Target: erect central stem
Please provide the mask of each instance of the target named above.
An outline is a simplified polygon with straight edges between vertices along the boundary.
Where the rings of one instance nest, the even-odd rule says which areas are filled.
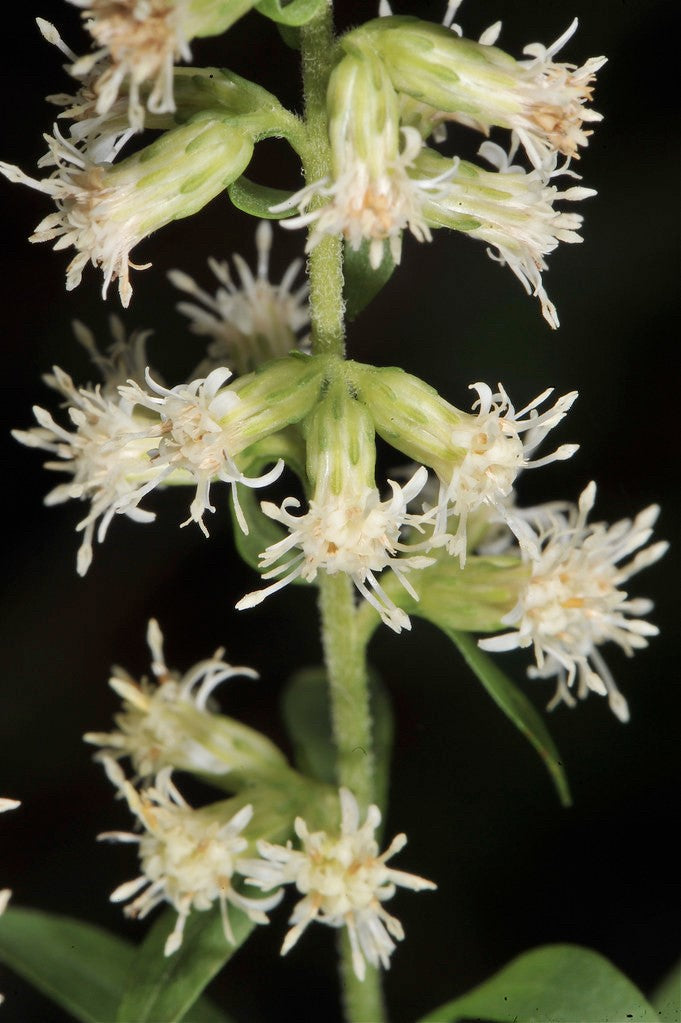
[[[373,797],[373,747],[365,652],[366,642],[359,634],[352,581],[345,573],[331,575],[321,572],[319,578],[321,628],[334,738],[337,750],[337,781],[351,790],[364,813]],[[307,141],[302,154],[307,184],[330,178],[332,171],[331,149],[329,141],[326,95],[335,52],[332,4],[329,0],[321,12],[301,29],[301,38]],[[343,249],[341,236],[326,236],[310,252],[308,264],[313,353],[344,357]],[[340,970],[345,1016],[348,1023],[382,1023],[385,1019],[379,971],[368,964],[364,981],[359,981],[353,971],[350,943],[344,928],[339,939]]]
[[[336,45],[333,33],[332,5],[330,0],[320,13],[301,29],[301,42],[307,140],[302,160],[307,185],[330,178],[332,171],[328,126],[326,95]],[[310,284],[310,312],[312,328],[312,346],[314,354],[333,354],[343,357],[345,352],[343,285],[343,250],[341,237],[328,235],[320,240],[309,255],[308,267]],[[316,197],[311,204],[311,210],[325,201]]]

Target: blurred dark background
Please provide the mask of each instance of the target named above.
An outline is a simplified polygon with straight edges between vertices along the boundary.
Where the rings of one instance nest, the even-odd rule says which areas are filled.
[[[531,0],[466,0],[458,18],[471,38],[500,17],[505,22],[500,44],[517,56],[528,41],[552,42],[576,13],[581,28],[561,56],[577,62],[604,52],[610,60],[599,76],[595,107],[605,114],[578,169],[600,195],[584,204],[584,243],[554,252],[545,282],[563,325],[552,333],[510,272],[491,263],[479,242],[440,232],[429,247],[406,240],[402,269],[348,332],[353,357],[418,373],[461,408],[469,403],[468,383],[502,381],[519,405],[550,385],[581,394],[558,438],[582,443],[577,456],[521,479],[522,502],[575,497],[592,477],[599,482],[597,519],[630,516],[651,502],[662,503],[659,535],[673,541],[667,557],[632,583],[632,593],[654,596],[661,636],[631,662],[614,649],[605,654],[631,709],[631,723],[622,726],[596,695],[572,712],[562,707],[547,718],[568,770],[575,806],[562,810],[536,754],[493,705],[440,633],[416,621],[411,635],[378,634],[371,657],[393,693],[397,726],[387,835],[405,830],[410,842],[397,865],[438,881],[439,893],[397,897],[392,906],[408,932],[386,979],[393,1023],[404,1023],[483,980],[519,952],[544,942],[576,942],[600,951],[649,993],[680,954],[677,839],[679,743],[678,594],[678,179],[677,4],[660,0],[575,0],[568,6]],[[93,375],[69,325],[78,316],[108,344],[107,315],[120,310],[114,287],[102,304],[100,273],[89,269],[76,292],[64,292],[65,255],[25,240],[51,204],[37,193],[2,182],[2,285],[6,357],[2,469],[5,489],[0,740],[0,794],[22,799],[22,810],[2,818],[0,884],[13,887],[15,903],[82,917],[136,940],[145,932],[107,901],[110,890],[136,872],[130,848],[95,845],[96,833],[129,824],[80,735],[88,729],[106,729],[116,702],[106,683],[112,661],[138,674],[148,670],[144,623],[154,614],[165,631],[169,663],[183,669],[224,643],[231,661],[256,666],[262,679],[224,686],[221,705],[286,745],[277,710],[278,693],[292,669],[320,660],[313,594],[297,588],[239,616],[232,605],[257,579],[235,558],[223,496],[207,542],[197,528],[177,529],[186,512],[184,494],[156,494],[157,525],[115,521],[85,581],[75,575],[77,506],[44,509],[41,498],[56,481],[40,468],[41,458],[9,439],[10,427],[32,425],[31,404],[55,405],[39,376],[56,362],[83,382]],[[253,262],[253,224],[221,197],[194,220],[175,223],[138,247],[133,258],[155,267],[133,275],[134,297],[124,319],[127,328],[154,327],[150,358],[170,383],[180,380],[200,358],[200,341],[186,333],[165,271],[178,265],[212,287],[205,257],[240,252]],[[312,928],[284,962],[277,956],[287,913],[281,909],[271,927],[260,929],[211,988],[215,997],[242,1022],[337,1020],[337,994],[332,931]],[[77,10],[59,1],[18,8],[0,72],[5,100],[1,157],[33,173],[54,114],[43,97],[68,87],[60,55],[40,38],[32,17],[53,19],[74,50],[85,49]],[[266,85],[292,106],[300,104],[296,56],[281,44],[273,24],[252,13],[223,39],[194,45],[196,64],[223,64]],[[4,1020],[61,1023],[68,1017],[3,970]],[[262,145],[251,176],[281,187],[298,185],[297,166],[282,144]],[[302,246],[302,236],[276,229],[273,261],[276,279]],[[374,14],[376,5],[339,1],[342,28]],[[439,20],[445,4],[405,2],[394,9]],[[542,712],[553,687],[529,680],[522,685]],[[506,655],[507,670],[523,681],[525,659]],[[472,138],[462,130],[451,142],[471,153]]]

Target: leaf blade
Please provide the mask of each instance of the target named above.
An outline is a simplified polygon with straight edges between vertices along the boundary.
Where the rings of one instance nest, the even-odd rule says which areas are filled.
[[[417,1023],[451,1023],[468,1018],[486,1020],[490,1023],[586,1023],[649,1023],[657,1018],[656,1012],[633,983],[600,954],[588,949],[570,945],[553,945],[534,949],[519,956],[486,982],[421,1018]]]
[[[545,764],[563,806],[570,806],[572,802],[567,778],[560,755],[541,717],[530,702],[521,691],[478,646],[472,635],[440,626],[458,648],[466,662],[497,705],[535,748]]]
[[[166,958],[163,953],[165,942],[175,922],[175,913],[170,909],[157,920],[138,951],[116,1017],[119,1023],[157,1023],[160,1019],[167,1023],[180,1023],[187,1015],[205,987],[245,941],[256,925],[237,909],[230,907],[230,919],[236,944],[230,945],[224,936],[219,909],[202,912],[192,912],[188,918],[182,944],[175,954]],[[195,1008],[190,1019],[200,1022]]]
[[[72,918],[30,909],[11,907],[0,920],[0,960],[82,1023],[108,1023],[115,1019],[118,1002],[133,961],[134,949],[130,944],[98,927]]]

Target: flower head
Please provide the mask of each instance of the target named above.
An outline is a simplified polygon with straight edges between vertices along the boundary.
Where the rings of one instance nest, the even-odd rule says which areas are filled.
[[[602,644],[612,640],[629,655],[648,644],[647,637],[658,634],[658,629],[640,617],[652,609],[652,602],[643,598],[630,599],[622,587],[634,574],[657,561],[667,550],[668,544],[661,541],[645,548],[660,509],[654,505],[641,512],[633,521],[625,519],[610,526],[603,522],[587,524],[587,517],[595,502],[596,486],[592,481],[582,492],[578,505],[565,514],[556,511],[548,514],[538,527],[537,548],[530,561],[533,574],[516,607],[502,620],[517,630],[479,642],[484,649],[496,651],[533,646],[537,665],[529,670],[531,677],[557,678],[558,686],[550,708],[562,701],[574,707],[574,689],[581,700],[591,691],[607,696],[610,707],[621,721],[629,719],[628,707],[599,651]],[[634,557],[622,564],[634,551],[639,551]]]
[[[510,267],[527,292],[539,298],[545,319],[555,329],[559,324],[556,308],[546,294],[541,275],[547,268],[545,257],[562,242],[577,243],[582,241],[579,231],[583,219],[580,214],[556,210],[553,203],[580,200],[597,194],[593,189],[574,186],[561,191],[536,170],[527,173],[520,166],[512,166],[507,155],[496,143],[484,142],[478,153],[497,168],[494,172],[485,171],[470,163],[456,160],[452,163],[432,150],[424,150],[417,160],[415,173],[441,173],[449,164],[453,171],[437,197],[433,197],[425,208],[430,225],[449,227],[484,241],[496,251],[487,250],[491,258]]]
[[[182,675],[166,667],[163,649],[163,636],[156,620],[151,619],[148,626],[147,639],[152,658],[151,666],[155,684],[143,677],[138,684],[123,668],[115,667],[109,685],[123,700],[123,709],[115,718],[117,730],[109,733],[86,733],[85,740],[103,748],[97,755],[97,759],[129,757],[136,773],[135,779],[149,780],[167,765],[194,772],[221,775],[244,763],[246,751],[240,749],[246,730],[234,722],[238,734],[231,735],[224,726],[228,719],[211,714],[207,708],[207,700],[218,685],[235,676],[257,678],[257,673],[250,668],[230,666],[224,659],[224,649],[218,649],[212,657],[199,662]]]
[[[347,788],[340,788],[341,820],[340,833],[311,832],[301,816],[296,819],[294,828],[301,847],[295,850],[289,840],[285,847],[258,840],[257,847],[261,859],[243,860],[239,869],[248,874],[247,882],[266,892],[285,884],[294,884],[303,897],[296,906],[290,920],[293,926],[286,936],[280,953],[285,954],[292,948],[308,925],[315,920],[332,927],[347,927],[351,944],[354,971],[359,980],[365,979],[365,960],[373,966],[388,968],[390,956],[396,946],[392,939],[403,940],[404,932],[399,920],[387,913],[382,904],[393,897],[398,886],[418,891],[435,889],[435,884],[421,877],[388,867],[386,862],[404,847],[407,841],[405,834],[397,835],[381,855],[374,834],[381,820],[380,810],[374,805],[369,806],[364,823],[360,825],[360,810],[354,795]]]
[[[33,179],[15,166],[0,162],[0,170],[10,181],[27,185],[50,196],[58,210],[42,220],[29,240],[36,243],[57,239],[54,249],[73,247],[78,251],[67,267],[66,288],[70,291],[80,283],[84,267],[89,263],[102,268],[104,279],[102,293],[105,298],[111,280],[117,279],[122,306],[129,305],[132,292],[128,268],[143,269],[130,261],[130,250],[149,234],[172,221],[194,214],[239,176],[249,162],[254,142],[240,130],[219,120],[205,116],[166,132],[144,149],[115,165],[98,164],[54,128],[54,137],[45,135],[50,154],[40,162],[56,168],[47,179]]]
[[[144,829],[141,834],[122,832],[106,833],[99,838],[138,843],[141,873],[138,877],[119,886],[111,895],[112,902],[133,900],[124,910],[128,916],[143,918],[158,905],[164,902],[170,903],[178,914],[176,925],[165,943],[165,956],[171,955],[180,947],[187,918],[192,910],[206,911],[219,902],[226,940],[235,943],[228,915],[228,903],[237,907],[256,923],[268,923],[266,913],[280,901],[280,893],[261,900],[244,897],[234,889],[232,879],[237,869],[236,860],[250,845],[242,833],[253,817],[253,806],[247,804],[225,820],[230,808],[230,801],[196,810],[188,805],[171,780],[169,767],[160,771],[154,786],[138,792],[125,778],[115,761],[107,760],[105,765],[112,781],[125,797],[131,810]]]
[[[550,454],[537,459],[529,458],[549,431],[561,421],[577,397],[577,392],[571,392],[561,398],[547,411],[539,413],[538,408],[553,391],[549,388],[522,409],[516,411],[501,383],[496,394],[487,384],[477,383],[470,387],[478,392],[478,398],[473,407],[477,414],[463,418],[454,430],[451,438],[452,446],[465,452],[463,458],[455,460],[446,476],[439,469],[440,487],[436,533],[446,533],[447,516],[451,514],[458,516],[457,532],[447,540],[449,552],[459,556],[462,567],[465,563],[467,546],[467,520],[472,513],[485,506],[493,508],[516,535],[521,545],[532,545],[532,536],[521,516],[515,514],[508,500],[520,471],[570,457],[577,449],[576,445],[562,445]]]
[[[330,134],[332,151],[333,179],[316,182],[304,188],[274,210],[296,207],[301,211],[299,216],[283,222],[283,226],[293,228],[313,224],[307,247],[308,252],[327,234],[342,234],[351,249],[357,250],[365,240],[368,244],[370,265],[375,269],[381,264],[386,244],[394,261],[400,262],[402,230],[408,229],[420,242],[432,238],[422,209],[428,198],[437,193],[440,181],[409,174],[423,143],[419,132],[413,127],[401,127],[397,97],[381,61],[363,52],[354,52],[345,56],[332,74],[329,89]]]
[[[45,503],[52,506],[73,499],[89,501],[89,511],[76,527],[84,536],[77,557],[77,573],[84,575],[92,562],[92,545],[95,534],[100,542],[104,539],[113,516],[119,512],[138,522],[150,522],[156,517],[153,513],[137,507],[145,480],[149,478],[149,462],[144,441],[136,439],[143,423],[135,415],[131,405],[118,395],[112,397],[110,384],[76,388],[70,376],[55,366],[52,374],[45,381],[64,397],[73,429],[69,431],[57,423],[49,412],[36,405],[33,410],[39,425],[28,430],[14,430],[13,435],[20,443],[55,454],[57,460],[45,462],[45,467],[72,477],[68,482],[59,484],[46,496]],[[100,366],[115,375],[118,366],[129,361],[118,348],[108,359],[98,356]],[[85,344],[90,344],[91,334],[82,326],[76,329]],[[138,334],[137,347],[143,347],[143,337]]]
[[[173,112],[176,108],[173,92],[173,69],[175,61],[192,59],[189,44],[193,38],[221,34],[253,6],[256,0],[155,0],[68,0],[81,9],[96,49],[90,54],[76,61],[70,71],[77,76],[92,75],[98,115],[108,112],[121,93],[127,93],[128,116],[131,127],[137,131],[143,129],[146,109],[153,114]]]
[[[258,256],[257,271],[255,276],[239,253],[232,256],[238,275],[238,283],[233,279],[228,263],[209,259],[209,264],[220,286],[214,296],[201,289],[192,278],[178,269],[168,273],[172,283],[200,303],[181,302],[177,308],[189,318],[191,332],[211,339],[208,349],[208,358],[197,367],[196,375],[204,375],[218,366],[229,366],[238,374],[247,373],[272,358],[282,356],[303,345],[296,335],[310,324],[307,303],[308,287],[305,283],[294,289],[294,283],[301,266],[301,260],[292,261],[278,286],[269,281],[269,259],[272,241],[272,229],[268,221],[261,221],[256,230],[256,244]]]
[[[253,487],[267,486],[283,472],[283,462],[278,462],[274,468],[260,477],[246,477],[237,466],[232,453],[233,441],[223,419],[240,404],[240,398],[235,392],[223,386],[232,374],[225,366],[211,371],[208,376],[168,389],[155,382],[147,371],[146,375],[151,394],[132,381],[120,389],[123,399],[155,412],[155,419],[137,436],[157,440],[159,444],[149,452],[153,474],[148,483],[138,491],[138,500],[175,473],[186,474],[196,482],[196,494],[190,506],[190,517],[183,525],[191,521],[197,522],[207,537],[208,531],[202,518],[206,511],[216,511],[210,500],[210,485],[216,479],[233,485],[239,483]],[[249,531],[242,515],[241,524],[244,532]]]
[[[345,488],[337,495],[325,489],[310,500],[309,510],[301,516],[292,515],[289,509],[299,507],[300,501],[288,497],[279,508],[269,502],[261,502],[265,514],[289,528],[289,535],[266,549],[260,556],[264,579],[278,578],[276,582],[265,588],[248,594],[237,603],[237,609],[251,608],[298,577],[310,582],[322,571],[332,575],[342,571],[352,579],[359,592],[379,613],[384,623],[396,632],[411,628],[407,614],[395,605],[376,577],[386,567],[393,571],[403,586],[415,600],[418,596],[406,577],[407,571],[427,567],[433,560],[422,556],[399,557],[399,553],[413,549],[399,540],[401,528],[407,525],[418,525],[425,516],[408,513],[407,506],[426,483],[427,471],[421,466],[404,487],[389,479],[393,495],[382,503],[377,487],[363,486],[356,489]]]
[[[77,76],[95,73],[96,112],[101,115],[110,110],[125,82],[128,93],[128,115],[131,127],[140,131],[144,124],[144,107],[139,96],[142,84],[152,82],[147,101],[149,110],[156,113],[175,110],[172,90],[174,61],[191,59],[186,21],[187,2],[170,0],[68,0],[81,9],[97,49],[91,54],[76,61],[71,72]]]
[[[445,28],[417,20],[382,17],[361,27],[345,38],[360,44],[366,38],[381,53],[394,88],[432,109],[430,116],[421,111],[420,120],[435,126],[449,119],[460,121],[486,133],[495,126],[513,131],[513,148],[522,144],[533,166],[542,173],[553,169],[557,153],[575,159],[591,133],[584,125],[601,121],[601,116],[587,105],[592,98],[594,76],[607,60],[604,56],[591,58],[582,66],[554,61],[555,56],[577,30],[577,18],[550,47],[534,43],[524,48],[527,60],[517,61],[494,45],[500,30],[499,22],[490,27],[476,43]]]
[[[569,158],[579,159],[579,148],[587,145],[591,130],[585,129],[584,125],[601,121],[603,116],[587,105],[592,98],[594,77],[607,60],[604,56],[589,58],[580,68],[577,64],[555,62],[553,58],[573,36],[579,25],[576,17],[566,31],[548,47],[539,43],[528,44],[523,50],[529,59],[519,62],[519,90],[524,107],[511,126],[534,166],[541,169],[556,151]]]

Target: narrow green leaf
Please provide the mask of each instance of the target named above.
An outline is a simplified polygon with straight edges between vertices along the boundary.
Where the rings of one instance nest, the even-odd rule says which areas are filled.
[[[369,246],[365,240],[359,249],[355,250],[345,243],[344,250],[344,295],[347,316],[351,321],[362,311],[389,280],[396,268],[388,247],[384,246],[383,260],[377,269],[372,268],[369,261]]]
[[[187,1017],[188,1023],[204,1023],[200,1008],[192,1008],[202,991],[248,937],[255,925],[240,911],[230,906],[229,915],[236,943],[232,946],[225,938],[219,909],[191,913],[187,920],[182,944],[178,951],[169,957],[164,956],[164,944],[175,923],[176,913],[169,909],[156,921],[136,954],[127,985],[118,1009],[117,1020],[121,1023],[178,1023]]]
[[[0,920],[0,960],[49,998],[82,1023],[112,1023],[116,1020],[121,994],[131,973],[136,951],[132,944],[91,924],[64,916],[28,909],[11,907]],[[229,1017],[203,997],[185,1018],[184,1023],[231,1023]]]
[[[288,209],[281,212],[273,213],[270,208],[290,199],[292,192],[258,184],[242,175],[228,187],[228,193],[231,201],[236,208],[252,216],[262,219],[280,220],[289,218],[298,212],[296,208]]]
[[[300,771],[326,783],[335,784],[335,749],[333,741],[326,675],[322,667],[301,670],[293,675],[285,688],[282,699],[282,715],[294,748],[294,763]]]
[[[305,669],[293,675],[285,689],[282,700],[282,714],[294,747],[295,764],[300,771],[332,785],[336,783],[335,767],[336,755],[333,738],[326,675],[324,669],[320,667]],[[375,800],[384,813],[386,809],[394,728],[392,710],[387,692],[377,675],[372,670],[370,680],[370,705],[373,729],[375,765]]]
[[[553,945],[532,950],[518,957],[493,977],[468,993],[426,1015],[418,1023],[455,1023],[460,1020],[484,1020],[490,1023],[651,1023],[658,1018],[655,1010],[631,981],[597,952],[571,945]]]
[[[679,962],[663,979],[650,997],[650,1001],[657,1011],[657,1017],[661,1023],[681,1023],[681,962]]]
[[[480,649],[472,635],[445,628],[445,632],[460,651],[469,666],[499,707],[530,742],[540,755],[553,781],[562,804],[567,807],[572,804],[567,778],[560,755],[541,717],[524,694],[497,666],[489,656]]]
[[[287,2],[280,0],[263,0],[255,6],[257,10],[265,16],[279,23],[290,26],[301,26],[308,22],[325,6],[326,0],[291,0]]]
[[[116,1010],[132,964],[134,948],[123,940],[95,926],[70,918],[22,908],[9,908],[0,920],[0,960],[82,1023],[111,1023],[116,1017]]]

